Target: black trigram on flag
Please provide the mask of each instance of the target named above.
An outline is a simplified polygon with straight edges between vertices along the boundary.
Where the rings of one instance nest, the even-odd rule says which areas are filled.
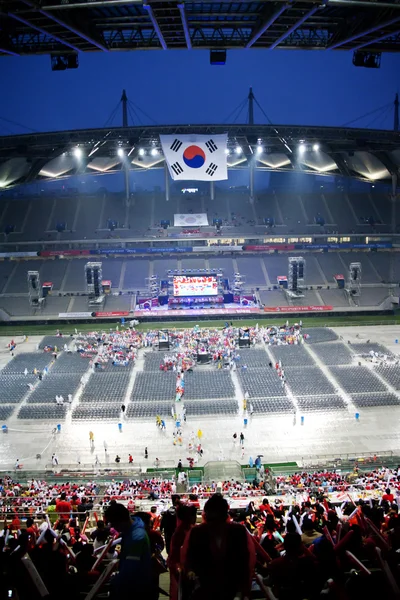
[[[206,146],[210,153],[212,153],[217,150],[218,150],[218,148],[214,141],[214,140],[211,139],[205,143]]]
[[[212,177],[215,173],[218,167],[215,163],[210,163],[206,170],[206,174]]]
[[[176,138],[170,147],[171,150],[175,152],[178,152],[182,145],[182,142],[179,140],[177,139]]]
[[[181,165],[177,162],[176,162],[172,164],[171,163],[171,168],[176,175],[178,175],[182,174],[184,170]]]

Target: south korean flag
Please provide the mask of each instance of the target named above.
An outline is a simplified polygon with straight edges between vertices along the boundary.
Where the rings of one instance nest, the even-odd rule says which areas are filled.
[[[210,181],[226,180],[228,178],[227,171],[227,134],[220,134],[218,135],[161,135],[160,140],[164,156],[171,176],[173,180]]]

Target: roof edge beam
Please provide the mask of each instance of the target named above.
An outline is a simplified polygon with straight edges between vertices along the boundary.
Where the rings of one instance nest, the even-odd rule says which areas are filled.
[[[89,43],[93,45],[104,52],[109,52],[108,48],[103,45],[81,31],[73,27],[64,21],[60,19],[54,15],[41,8],[36,7],[34,2],[30,0],[22,0],[27,6],[34,10],[36,10],[41,14],[47,18],[55,22]]]
[[[33,24],[28,20],[22,17],[15,13],[8,12],[6,15],[37,31],[49,37],[70,48],[76,52],[81,52],[81,50],[72,44],[45,30],[38,26]]]
[[[167,50],[168,48],[162,33],[160,27],[154,14],[154,12],[151,6],[147,4],[143,4],[143,8],[148,11],[149,17],[150,19],[156,32],[161,45],[164,50]]]
[[[190,32],[189,28],[186,14],[185,7],[183,3],[178,3],[177,6],[179,10],[185,37],[186,43],[188,49],[192,49],[192,44],[190,36]]]
[[[288,4],[284,4],[273,13],[261,26],[257,31],[250,39],[247,43],[245,47],[247,49],[251,47],[269,28],[279,17],[286,9],[288,6]]]
[[[381,29],[392,25],[400,21],[400,16],[383,23],[380,23],[368,29],[355,34],[345,39],[338,42],[327,47],[327,50],[332,50],[340,47],[346,44],[356,40],[364,36],[375,32]]]
[[[384,40],[392,36],[399,35],[400,33],[400,29],[398,29],[398,30],[387,33],[374,39],[367,42],[362,43],[352,49],[354,51],[356,51],[368,46]]]
[[[11,50],[1,47],[0,48],[0,53],[2,53],[13,56],[20,56],[20,54]]]
[[[310,17],[319,10],[320,6],[315,6],[311,9],[293,25],[283,34],[274,42],[270,45],[268,49],[272,50],[275,48],[288,37]]]

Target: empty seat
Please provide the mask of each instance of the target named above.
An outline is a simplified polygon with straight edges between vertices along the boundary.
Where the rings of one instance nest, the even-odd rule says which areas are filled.
[[[317,367],[299,368],[301,367],[288,367],[285,371],[287,382],[295,396],[322,395],[330,395],[335,394],[335,388],[322,371]]]
[[[69,394],[74,395],[79,387],[81,376],[80,374],[72,373],[68,375],[66,374],[53,374],[51,371],[43,380],[38,382],[35,388],[29,396],[27,402],[29,404],[36,404],[55,403],[55,397],[58,395],[62,395],[66,403]]]
[[[89,359],[85,357],[82,357],[80,353],[76,352],[64,352],[53,364],[51,368],[51,374],[69,374],[71,373],[82,374],[88,370],[89,364]]]
[[[317,355],[322,362],[327,365],[348,365],[352,363],[354,359],[354,356],[345,344],[338,342],[333,342],[331,343],[321,343],[313,345],[313,350]]]
[[[66,414],[67,409],[67,405],[61,405],[39,404],[31,405],[26,405],[21,407],[18,413],[18,419],[31,419],[40,420],[55,419],[60,420],[64,418]]]
[[[239,370],[237,371],[241,387],[244,393],[248,392],[251,398],[265,398],[269,396],[273,397],[286,396],[285,390],[283,388],[275,369],[266,368],[264,369],[252,369],[245,371]]]
[[[16,373],[23,374],[26,368],[29,373],[33,373],[34,369],[41,371],[47,366],[49,365],[52,360],[52,356],[50,353],[38,352],[34,352],[30,353],[21,353],[14,357],[1,371],[1,375]]]
[[[121,404],[125,399],[125,398],[130,376],[129,372],[125,370],[124,372],[118,373],[112,373],[92,374],[80,398],[80,403],[90,403],[119,402]]]
[[[398,365],[380,365],[375,368],[377,373],[390,385],[397,390],[400,390],[400,369]]]
[[[385,386],[367,367],[361,366],[357,366],[353,367],[331,367],[330,370],[343,389],[349,393],[355,393],[368,392],[372,393],[381,392],[386,392],[387,390]]]
[[[251,400],[253,407],[255,413],[272,413],[293,412],[295,408],[292,402],[289,398],[285,397],[269,397],[267,398],[255,398]]]
[[[344,401],[340,396],[336,395],[329,395],[325,396],[310,396],[298,397],[296,398],[300,411],[304,412],[311,411],[326,411],[337,410],[346,408],[346,405]]]
[[[352,394],[351,398],[355,406],[361,408],[366,407],[389,406],[395,406],[400,405],[400,399],[396,395],[388,393],[377,393],[371,394],[366,393],[362,394]]]
[[[15,404],[14,406],[6,405],[0,405],[0,420],[3,421],[4,421],[10,417],[13,412],[15,408]]]
[[[238,351],[240,357],[240,361],[238,362],[238,366],[241,366],[243,364],[247,365],[248,368],[260,368],[268,366],[269,359],[267,354],[264,349],[248,349],[240,348]]]
[[[0,404],[17,404],[22,401],[29,391],[28,383],[34,384],[38,382],[38,379],[32,375],[22,376],[18,374],[10,374],[8,375],[0,375]]]
[[[71,342],[72,338],[68,336],[67,337],[53,336],[45,336],[42,340],[39,345],[39,349],[43,350],[46,346],[50,346],[52,347],[57,346],[58,350],[63,349],[63,348],[65,344],[69,344]]]
[[[376,353],[385,355],[389,356],[393,356],[392,352],[391,352],[384,346],[378,343],[362,343],[352,344],[352,348],[357,355],[368,355],[372,351]]]
[[[281,361],[283,367],[290,366],[315,366],[315,362],[303,345],[279,345],[277,346],[270,346],[270,350],[276,362],[277,361]]]
[[[302,334],[308,334],[310,338],[307,338],[306,343],[310,344],[314,344],[316,343],[334,341],[338,339],[338,335],[331,329],[326,327],[311,327],[313,328],[304,329]]]
[[[80,405],[73,410],[72,417],[73,420],[94,420],[99,419],[103,420],[112,419],[119,419],[121,415],[121,405],[119,404],[101,403],[103,404],[97,404],[94,406],[84,406]]]
[[[176,373],[172,372],[145,373],[139,372],[136,376],[132,393],[132,400],[139,400],[153,401],[158,400],[168,400],[172,401],[175,397],[176,383]]]

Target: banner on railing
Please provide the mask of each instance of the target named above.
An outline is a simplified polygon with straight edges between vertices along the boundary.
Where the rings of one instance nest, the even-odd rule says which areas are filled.
[[[326,305],[318,305],[314,306],[286,306],[268,307],[264,307],[264,312],[278,313],[291,312],[317,312],[332,311],[334,306]]]
[[[39,253],[37,251],[33,252],[4,252],[0,253],[0,258],[23,258],[34,257],[38,257]]]
[[[381,242],[364,244],[360,243],[349,243],[342,243],[312,244],[295,244],[294,247],[297,250],[335,250],[358,249],[387,249],[392,248],[392,242]]]
[[[193,251],[193,247],[147,247],[145,248],[101,248],[97,250],[92,250],[90,254],[116,254],[120,255],[139,254],[169,253],[184,253]]]
[[[129,311],[106,311],[104,312],[98,312],[94,313],[96,317],[125,317],[130,315]]]
[[[248,314],[256,313],[260,315],[262,311],[256,307],[239,307],[237,308],[221,308],[199,309],[182,309],[178,311],[168,310],[155,310],[147,311],[145,316],[148,317],[157,317],[156,318],[172,316],[193,316],[191,317],[206,315],[225,315]],[[137,310],[133,313],[135,317],[140,317],[144,316],[142,310]]]
[[[260,251],[263,252],[267,252],[273,250],[290,251],[295,249],[295,244],[265,244],[263,245],[245,245],[241,248],[245,251],[256,252]]]
[[[46,250],[42,251],[39,253],[41,257],[64,256],[85,256],[89,255],[94,251],[90,250],[67,249],[63,250]]]
[[[67,313],[63,312],[58,314],[59,319],[60,318],[68,318],[72,319],[79,318],[87,318],[92,317],[92,312],[73,312]]]
[[[242,252],[243,250],[242,246],[234,246],[226,245],[220,244],[222,245],[204,246],[194,246],[193,248],[193,252],[199,253],[204,252],[210,252],[214,253],[221,252]]]

